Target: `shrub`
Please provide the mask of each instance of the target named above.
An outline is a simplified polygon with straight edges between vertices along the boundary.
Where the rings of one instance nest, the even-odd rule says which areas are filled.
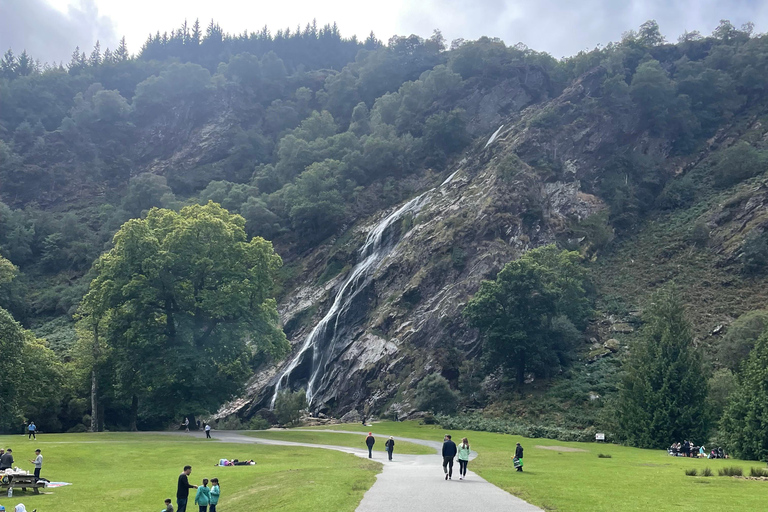
[[[768,469],[764,468],[760,468],[752,467],[750,469],[750,476],[753,477],[768,477]]]
[[[416,400],[415,404],[418,409],[439,414],[448,414],[455,413],[458,403],[458,393],[452,390],[447,380],[439,374],[430,374],[419,382],[416,392]]]
[[[598,456],[598,458],[612,458],[612,455],[608,454],[599,453]]]
[[[713,168],[715,181],[716,185],[720,187],[725,188],[757,175],[764,170],[765,160],[761,152],[756,149],[746,142],[742,141],[723,151],[722,151]]]
[[[420,423],[423,425],[434,425],[438,423],[438,422],[434,415],[430,413],[426,413],[423,417]]]
[[[280,425],[291,426],[298,424],[302,412],[307,406],[306,394],[304,390],[300,390],[292,393],[288,390],[284,390],[279,393],[275,402],[274,412]]]
[[[745,274],[751,275],[763,272],[768,264],[768,234],[757,229],[753,229],[745,238],[742,247],[741,255],[742,261],[742,269]]]
[[[264,418],[260,416],[254,416],[248,424],[248,428],[252,430],[265,430],[271,428],[271,423]]]
[[[685,469],[685,474],[688,476],[697,476],[697,469],[695,468]]]
[[[713,476],[712,470],[708,467],[707,468],[706,466],[702,472],[702,476],[706,477],[710,477]]]
[[[743,472],[741,467],[734,466],[732,467],[726,467],[718,470],[718,476],[742,476]]]
[[[521,436],[531,438],[543,438],[574,442],[590,442],[594,441],[596,430],[592,427],[582,430],[564,428],[555,426],[533,425],[510,420],[495,418],[486,418],[478,414],[450,416],[439,415],[436,420],[444,428],[450,430],[466,430],[483,431]],[[612,435],[606,432],[606,441],[610,442]]]
[[[706,223],[703,219],[696,222],[692,228],[689,234],[689,242],[693,245],[697,247],[705,247],[708,245],[710,238],[710,230]]]
[[[734,372],[738,371],[740,365],[748,356],[760,335],[768,329],[768,310],[755,310],[742,315],[732,322],[718,347],[718,358],[720,363]]]
[[[83,433],[88,431],[87,427],[82,424],[78,424],[67,430],[67,433]]]

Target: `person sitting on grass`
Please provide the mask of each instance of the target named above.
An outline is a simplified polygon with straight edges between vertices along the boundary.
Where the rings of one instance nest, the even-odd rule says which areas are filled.
[[[208,506],[210,502],[210,490],[207,486],[208,482],[208,479],[203,479],[202,486],[198,486],[195,500],[195,504],[199,506],[199,512],[207,512]]]
[[[216,509],[220,495],[220,489],[219,482],[217,478],[213,478],[211,481],[212,486],[210,492],[210,503],[209,512],[216,512]]]
[[[164,500],[165,506],[165,508],[160,512],[174,512],[174,509],[172,504],[172,500],[169,498]]]

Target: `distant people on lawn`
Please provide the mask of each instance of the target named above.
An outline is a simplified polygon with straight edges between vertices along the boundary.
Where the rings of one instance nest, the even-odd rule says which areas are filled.
[[[523,454],[524,450],[520,443],[516,443],[515,455],[513,459],[514,466],[518,472],[523,472]]]
[[[209,512],[216,512],[216,509],[220,495],[220,489],[219,482],[217,478],[213,478],[211,481],[212,486],[210,492],[210,501]]]
[[[466,479],[467,468],[471,451],[469,445],[468,440],[465,436],[458,448],[458,459],[460,470],[460,480]]]
[[[0,471],[7,469],[13,468],[14,459],[12,453],[12,448],[7,448],[4,453],[0,458]]]
[[[388,460],[392,462],[392,458],[395,442],[394,438],[391,435],[390,437],[385,443],[385,447],[388,454]]]
[[[443,463],[442,464],[445,475],[445,480],[449,480],[452,479],[452,470],[455,457],[457,453],[457,448],[455,443],[451,439],[451,435],[445,435],[442,450]]]
[[[368,448],[369,456],[369,458],[372,458],[372,450],[375,443],[375,439],[371,432],[369,432],[365,442]]]
[[[202,486],[198,486],[195,499],[195,503],[199,508],[199,512],[207,512],[210,501],[210,489],[207,487],[209,480],[205,478],[202,481]]]
[[[174,509],[172,503],[172,499],[168,498],[164,500],[165,506],[165,508],[160,512],[174,512]]]
[[[40,449],[36,449],[35,454],[36,456],[34,460],[28,461],[34,465],[34,471],[35,481],[40,481],[40,474],[43,462],[43,457]]]
[[[35,439],[36,441],[36,434],[37,428],[35,424],[31,421],[27,429],[28,431],[28,439]]]
[[[183,472],[179,475],[177,489],[177,512],[186,512],[189,493],[189,489],[198,487],[189,483],[188,477],[191,473],[192,467],[188,465],[184,467]]]
[[[189,433],[189,420],[186,416],[183,424],[185,427],[185,432]]]
[[[211,439],[211,433],[210,435],[211,429],[211,425],[206,423],[204,429],[205,429],[206,437],[206,438]]]

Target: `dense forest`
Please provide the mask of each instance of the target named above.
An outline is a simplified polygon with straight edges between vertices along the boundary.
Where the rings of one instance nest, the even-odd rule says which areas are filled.
[[[213,21],[204,31],[199,23],[150,37],[138,53],[132,54],[123,41],[117,49],[75,50],[67,66],[42,65],[31,56],[7,50],[0,64],[0,254],[16,267],[0,286],[0,300],[7,328],[39,347],[23,366],[30,369],[23,382],[46,381],[38,396],[17,402],[16,417],[0,428],[33,416],[43,430],[85,429],[90,423],[92,386],[99,387],[100,424],[108,428],[162,427],[183,414],[208,414],[237,392],[248,372],[285,353],[284,339],[275,338],[268,349],[226,364],[246,366],[230,372],[231,384],[209,402],[180,394],[178,407],[166,402],[164,414],[151,409],[159,381],[138,382],[126,360],[136,364],[129,340],[113,341],[113,352],[87,358],[82,330],[99,308],[83,298],[88,291],[111,294],[105,271],[115,257],[132,219],[144,219],[146,230],[163,229],[160,212],[177,212],[179,226],[209,216],[231,224],[236,241],[269,239],[286,265],[274,273],[269,290],[259,290],[261,304],[290,291],[291,263],[336,240],[359,221],[414,195],[461,158],[464,151],[498,127],[498,120],[523,110],[523,128],[555,136],[558,127],[611,115],[624,121],[607,126],[617,142],[612,151],[596,155],[598,169],[590,176],[579,176],[583,190],[607,203],[606,213],[573,228],[574,235],[588,241],[579,248],[586,261],[620,250],[650,219],[697,204],[707,194],[734,188],[765,171],[764,140],[743,138],[708,157],[705,181],[680,171],[719,135],[743,118],[759,118],[768,98],[768,38],[724,20],[711,34],[684,33],[675,44],[666,41],[652,20],[616,42],[560,60],[521,45],[509,46],[495,37],[446,42],[437,30],[428,40],[414,35],[381,42],[372,34],[364,41],[342,37],[336,25],[319,28],[313,23],[303,29],[227,34]],[[740,253],[737,272],[758,277],[768,262],[768,233],[753,229]],[[568,165],[558,155],[523,147],[517,156],[548,183],[568,175]],[[511,82],[522,92],[515,105],[486,120],[479,98],[496,93]],[[584,336],[591,310],[587,305],[551,336]],[[595,81],[585,102],[565,104],[546,103],[586,80]],[[566,368],[575,355],[567,342],[540,360]],[[480,329],[494,323],[470,308],[466,318]],[[521,385],[531,368],[514,368],[514,381]],[[113,329],[140,329],[124,323],[110,313]],[[245,220],[213,211],[209,200]],[[592,284],[583,287],[593,305],[597,294]],[[538,205],[531,205],[526,214],[535,221]],[[476,395],[480,377],[468,384]]]

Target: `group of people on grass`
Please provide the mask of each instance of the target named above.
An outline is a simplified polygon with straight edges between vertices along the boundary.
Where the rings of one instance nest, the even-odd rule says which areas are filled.
[[[199,507],[199,512],[216,512],[216,508],[218,503],[221,491],[218,479],[214,478],[210,480],[211,488],[208,487],[209,479],[203,478],[201,486],[189,484],[189,476],[192,470],[191,466],[187,464],[179,476],[176,496],[178,509],[176,512],[186,512],[189,498],[189,490],[193,488],[196,489],[194,504]],[[174,512],[174,509],[171,500],[166,498],[164,512]]]
[[[668,449],[668,454],[672,456],[696,458],[721,459],[729,458],[720,447],[711,449],[710,453],[707,453],[705,446],[696,446],[691,440],[684,440],[684,442],[677,442],[672,444]]]
[[[199,420],[197,420],[197,430],[204,429],[206,436],[206,438],[211,439],[211,425],[207,423],[203,423]],[[188,417],[187,416],[182,424],[185,428],[185,432],[190,432],[189,425],[190,423]]]
[[[462,438],[461,444],[457,446],[453,440],[451,435],[445,435],[443,441],[442,452],[443,462],[442,464],[445,476],[445,480],[451,480],[453,471],[454,459],[457,459],[459,463],[459,472],[460,480],[465,480],[467,473],[467,469],[471,453],[471,449],[467,437]],[[523,448],[519,442],[516,445],[515,454],[513,457],[514,466],[518,472],[523,472]],[[395,441],[391,435],[385,444],[389,462],[392,461]],[[370,431],[365,440],[366,445],[368,449],[369,458],[372,458],[372,451],[375,444],[375,438]]]
[[[0,448],[0,471],[4,471],[8,469],[12,469],[14,463],[13,450],[10,448],[4,449]],[[43,462],[43,457],[40,449],[35,449],[35,458],[28,461],[34,466],[34,475],[37,482],[41,479],[40,475]]]

